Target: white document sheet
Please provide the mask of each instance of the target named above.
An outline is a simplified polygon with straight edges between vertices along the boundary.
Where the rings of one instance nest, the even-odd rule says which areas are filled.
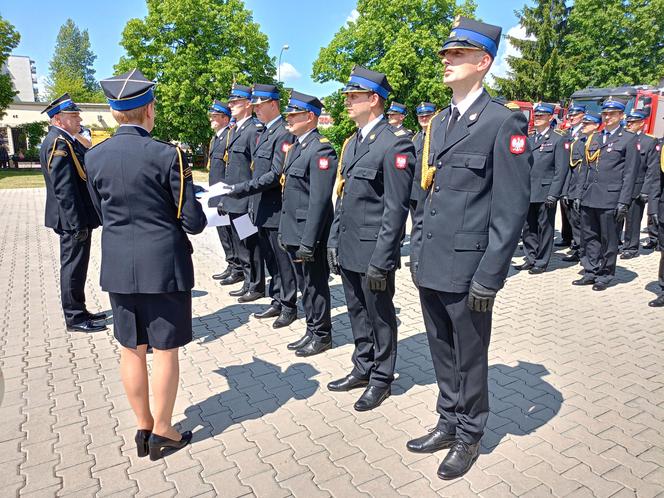
[[[203,210],[206,216],[207,222],[207,227],[226,226],[230,225],[230,220],[228,215],[222,215],[218,214],[216,207],[208,207],[204,203]]]
[[[252,223],[248,214],[245,214],[231,221],[232,222],[238,234],[240,240],[242,240],[256,233],[257,233],[258,229]]]

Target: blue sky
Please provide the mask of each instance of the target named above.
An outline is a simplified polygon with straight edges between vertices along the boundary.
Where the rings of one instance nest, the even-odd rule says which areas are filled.
[[[95,65],[96,77],[100,79],[111,75],[115,64],[123,53],[123,49],[119,46],[122,31],[128,19],[135,17],[144,17],[148,11],[142,0],[115,0],[109,4],[95,1],[64,5],[69,7],[54,9],[52,0],[31,0],[27,9],[27,3],[15,0],[0,0],[0,15],[10,21],[21,34],[21,43],[13,54],[30,56],[36,63],[37,73],[41,83],[48,73],[48,67],[59,28],[70,16],[81,29],[87,29],[91,38],[92,48],[97,57]],[[357,0],[337,0],[333,1],[307,0],[245,0],[246,6],[253,11],[254,17],[268,37],[270,44],[270,55],[277,58],[283,45],[288,44],[290,48],[283,53],[281,77],[284,82],[302,92],[323,96],[338,88],[339,83],[317,84],[310,79],[311,67],[321,47],[327,45],[337,31],[353,13]],[[516,32],[516,18],[512,12],[523,6],[525,0],[506,0],[499,2],[488,0],[477,0],[477,15],[485,21],[503,26],[503,34]],[[501,73],[505,70],[503,54],[511,49],[503,39],[494,71]]]

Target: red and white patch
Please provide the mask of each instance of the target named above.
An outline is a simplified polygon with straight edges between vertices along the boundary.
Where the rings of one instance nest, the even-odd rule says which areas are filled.
[[[286,142],[285,141],[282,145],[281,149],[284,153],[290,148],[290,144]]]
[[[406,155],[402,154],[399,154],[395,155],[395,167],[398,169],[403,170],[407,168],[408,164],[408,160]]]
[[[639,143],[637,143],[637,150],[639,150],[640,152],[641,148],[641,144]]]
[[[526,149],[526,136],[522,135],[511,135],[509,149],[512,154],[522,154]]]
[[[564,145],[565,150],[569,150],[570,146],[569,142],[566,142]]]
[[[325,157],[321,157],[318,162],[318,166],[320,170],[327,170],[329,167],[329,158]]]

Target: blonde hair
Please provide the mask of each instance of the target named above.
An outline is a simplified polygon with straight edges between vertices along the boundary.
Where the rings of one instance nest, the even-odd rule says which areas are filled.
[[[112,116],[119,124],[142,123],[146,117],[147,107],[151,104],[149,103],[137,108],[135,108],[130,110],[122,111],[111,109]]]

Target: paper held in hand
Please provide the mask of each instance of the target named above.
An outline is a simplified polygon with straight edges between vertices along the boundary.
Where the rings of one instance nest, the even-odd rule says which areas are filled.
[[[254,234],[258,231],[257,227],[253,225],[248,214],[245,214],[241,216],[232,220],[232,222],[238,234],[239,239],[242,240]]]

